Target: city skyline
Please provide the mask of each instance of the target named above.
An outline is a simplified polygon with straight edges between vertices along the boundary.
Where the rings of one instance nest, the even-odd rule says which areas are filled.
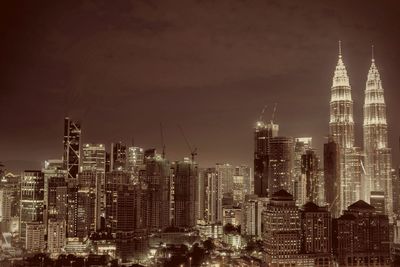
[[[129,145],[133,137],[138,146],[146,148],[156,147],[161,153],[160,122],[164,125],[168,158],[175,160],[190,154],[177,125],[182,125],[192,145],[199,149],[198,160],[201,166],[212,166],[217,162],[252,165],[252,129],[264,105],[269,105],[266,116],[270,116],[274,103],[278,103],[276,121],[280,126],[280,135],[298,137],[311,136],[320,156],[329,131],[328,127],[330,82],[337,58],[337,41],[342,40],[343,53],[353,93],[356,146],[362,146],[362,115],[365,84],[371,58],[371,45],[375,44],[375,57],[385,90],[389,130],[389,145],[393,150],[393,167],[399,166],[398,140],[399,126],[394,118],[398,111],[397,101],[400,97],[396,79],[400,61],[397,49],[399,42],[395,19],[396,5],[385,0],[377,11],[374,4],[355,1],[346,6],[343,1],[328,5],[307,1],[302,5],[289,2],[270,2],[247,5],[237,1],[216,3],[188,1],[184,4],[178,1],[168,5],[157,3],[151,5],[135,2],[128,4],[44,3],[50,12],[43,11],[33,4],[25,3],[22,8],[7,3],[2,11],[9,15],[2,16],[5,41],[0,44],[0,53],[6,64],[0,65],[4,77],[0,83],[3,93],[0,99],[3,130],[0,144],[3,161],[11,160],[34,161],[36,166],[20,164],[19,170],[33,167],[40,168],[40,162],[50,158],[60,158],[62,154],[62,143],[59,137],[62,132],[62,118],[67,115],[82,122],[83,143],[104,143],[109,150],[111,142],[123,141]],[[177,7],[182,4],[188,12],[184,14]],[[206,13],[209,8],[216,9],[216,14]],[[228,21],[220,19],[217,14],[224,14]],[[69,19],[70,14],[77,14],[74,20]]]

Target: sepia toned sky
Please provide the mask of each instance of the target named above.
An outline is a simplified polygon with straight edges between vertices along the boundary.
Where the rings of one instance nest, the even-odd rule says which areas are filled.
[[[342,39],[343,55],[352,84],[358,146],[362,144],[362,110],[364,89],[371,58],[371,44],[375,44],[375,59],[382,77],[388,111],[390,145],[393,149],[396,167],[399,161],[400,69],[400,29],[399,24],[400,4],[395,1],[365,1],[256,0],[108,1],[6,1],[0,2],[0,161],[8,162],[10,170],[39,167],[42,160],[62,157],[63,117],[68,115],[83,122],[83,142],[109,143],[120,140],[144,147],[161,147],[160,121],[163,125],[168,158],[174,161],[190,154],[178,126],[182,127],[192,146],[198,148],[198,161],[203,166],[212,165],[216,162],[246,163],[252,165],[253,153],[253,127],[264,105],[270,105],[265,114],[266,119],[270,119],[273,105],[277,103],[276,122],[280,124],[280,135],[299,137],[311,135],[315,147],[322,155],[322,145],[328,133],[330,87],[337,58],[337,42]]]

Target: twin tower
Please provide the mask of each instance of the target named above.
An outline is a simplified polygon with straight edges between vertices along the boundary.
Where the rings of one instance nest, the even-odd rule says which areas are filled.
[[[374,202],[378,205],[377,210],[383,212],[391,217],[393,213],[393,198],[391,172],[392,165],[391,160],[391,150],[388,146],[386,112],[386,106],[384,98],[384,92],[379,72],[376,66],[372,49],[372,56],[371,65],[367,77],[363,110],[363,148],[355,147],[354,138],[353,100],[352,100],[350,83],[346,68],[342,57],[341,44],[339,41],[339,57],[334,73],[331,91],[329,128],[332,139],[337,143],[339,152],[339,173],[335,183],[337,188],[337,197],[335,203],[331,203],[336,213],[339,214],[350,205],[360,199],[370,202]]]

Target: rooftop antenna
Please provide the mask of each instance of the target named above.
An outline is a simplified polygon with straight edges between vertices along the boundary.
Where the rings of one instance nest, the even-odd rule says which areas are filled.
[[[275,115],[277,107],[277,103],[275,103],[274,106],[273,113],[272,111],[271,123],[273,124],[275,117]]]
[[[166,149],[166,147],[164,141],[163,126],[161,122],[160,123],[160,134],[161,138],[162,154],[162,158],[165,159]]]
[[[371,50],[372,54],[372,62],[375,62],[374,55],[374,45],[372,45],[371,48],[372,52]]]

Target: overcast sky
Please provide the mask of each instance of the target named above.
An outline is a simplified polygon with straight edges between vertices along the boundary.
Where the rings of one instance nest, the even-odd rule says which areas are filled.
[[[137,146],[161,148],[160,121],[163,125],[168,159],[177,160],[190,154],[177,125],[181,125],[192,145],[198,148],[198,161],[203,166],[212,165],[216,162],[246,163],[252,165],[253,153],[253,128],[263,106],[270,105],[265,117],[270,118],[274,102],[278,103],[276,119],[280,126],[280,135],[299,137],[311,136],[320,154],[328,132],[330,90],[333,73],[337,60],[337,40],[342,40],[344,61],[347,67],[353,92],[357,144],[362,145],[362,109],[365,84],[371,58],[371,44],[375,44],[375,57],[382,79],[388,111],[390,145],[394,151],[394,166],[398,165],[399,112],[400,29],[399,20],[400,9],[397,1],[281,1],[249,0],[191,1],[9,1],[0,2],[0,123],[0,161],[9,162],[11,168],[26,168],[39,167],[38,162],[51,158],[60,158],[62,153],[63,119],[66,114],[81,121],[83,126],[83,142],[108,143],[121,140],[130,143],[133,137]]]

